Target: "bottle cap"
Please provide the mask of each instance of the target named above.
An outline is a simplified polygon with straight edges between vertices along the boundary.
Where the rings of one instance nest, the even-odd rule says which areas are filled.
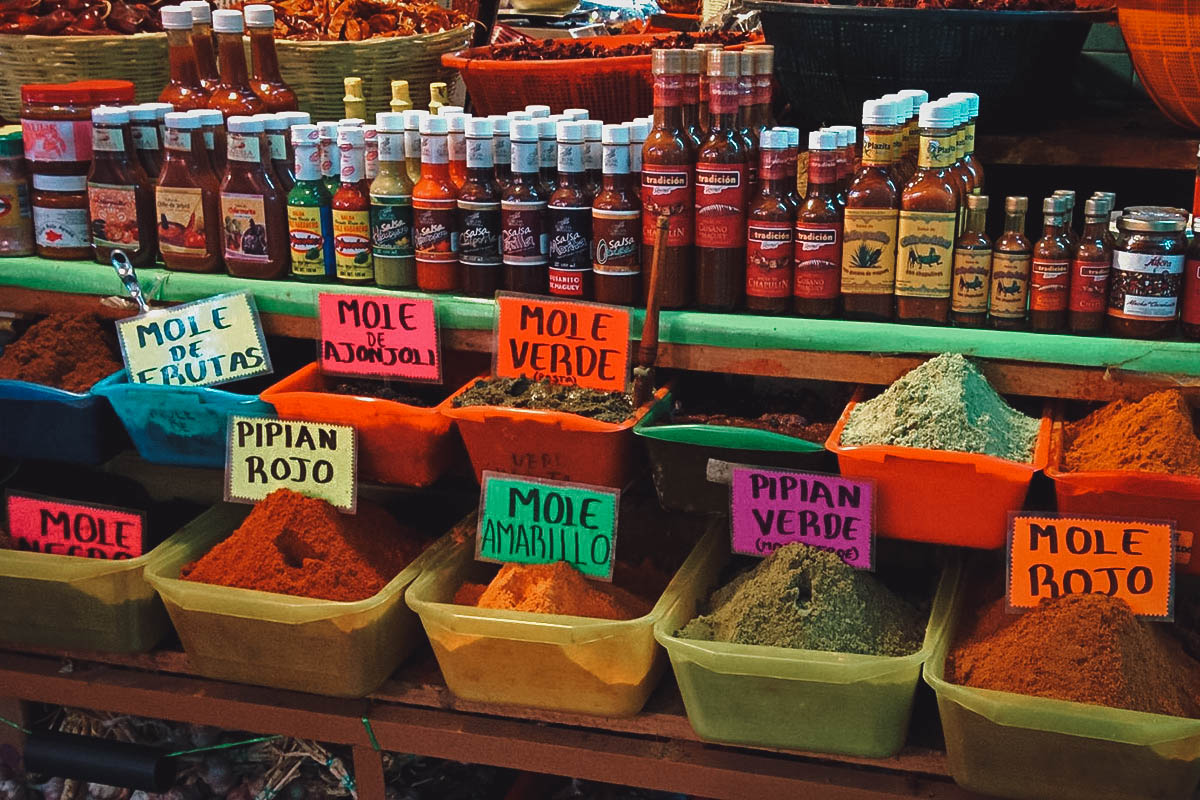
[[[1044,198],[1042,210],[1044,214],[1064,214],[1067,210],[1067,203],[1066,198],[1060,195],[1053,195]]]
[[[585,140],[585,132],[583,122],[564,121],[558,124],[556,138],[559,143],[578,144],[583,144]]]
[[[227,121],[227,129],[229,133],[238,133],[247,134],[262,133],[264,129],[263,121],[253,116],[231,116]]]
[[[319,144],[320,134],[317,126],[310,124],[298,124],[291,127],[290,139],[294,145],[315,145]]]
[[[466,119],[465,124],[465,136],[472,138],[491,138],[493,135],[493,125],[491,119],[484,117],[475,117],[473,116]]]
[[[207,0],[186,0],[180,5],[189,9],[192,15],[193,24],[211,24],[212,20],[212,9]]]
[[[548,117],[551,112],[549,105],[531,104],[525,107],[525,112],[529,114],[532,119]]]
[[[1005,202],[1005,212],[1010,214],[1013,213],[1023,213],[1028,211],[1029,203],[1028,197],[1020,196],[1007,196]]]
[[[157,117],[155,109],[147,107],[138,103],[137,105],[128,105],[122,107],[129,115],[131,121],[146,122],[150,122],[155,121]]]
[[[191,30],[193,26],[193,15],[192,10],[184,6],[177,5],[175,6],[166,6],[161,9],[160,14],[161,23],[164,30]]]
[[[402,112],[389,112],[378,112],[376,115],[376,126],[379,132],[384,133],[403,133],[405,126],[405,114]]]
[[[365,141],[365,130],[361,127],[343,126],[339,126],[337,133],[337,143],[339,148],[343,146],[360,147],[364,145]]]
[[[929,95],[927,91],[916,89],[905,89],[897,93],[900,97],[908,99],[915,113],[919,110],[920,106],[929,101]]]
[[[460,111],[453,111],[449,113],[445,113],[444,107],[439,115],[447,120],[447,130],[450,132],[461,133],[465,131],[466,121],[469,116]]]
[[[448,116],[452,114],[460,114],[464,113],[464,106],[444,105],[438,108],[438,115],[443,116]]]
[[[749,52],[743,51],[737,54],[739,61],[739,74],[743,77],[749,77],[756,75],[756,60],[754,51]]]
[[[910,104],[909,100],[895,93],[888,93],[879,98],[880,101],[889,102],[892,104],[894,116],[893,121],[889,124],[900,124],[904,122],[908,119],[910,110]]]
[[[1104,198],[1094,196],[1086,201],[1084,205],[1084,211],[1085,217],[1096,217],[1107,218],[1108,214],[1110,210],[1107,206]]]
[[[322,121],[317,124],[319,132],[320,138],[324,140],[332,140],[336,139],[337,130],[338,126],[336,122],[328,121]]]
[[[348,76],[343,79],[344,90],[347,96],[357,99],[363,97],[362,78],[355,76]]]
[[[652,74],[657,75],[679,75],[684,73],[684,56],[682,50],[674,50],[654,49],[652,53]]]
[[[953,127],[957,118],[956,109],[949,105],[938,102],[925,102],[920,107],[918,127],[940,129]]]
[[[887,126],[895,124],[895,105],[891,100],[879,99],[877,100],[868,100],[863,103],[862,124],[866,126]]]
[[[739,73],[739,65],[738,54],[733,52],[717,50],[713,50],[708,53],[707,72],[710,77],[737,77]]]
[[[546,139],[552,139],[556,137],[557,131],[557,123],[547,117],[543,117],[536,120],[539,138]]]
[[[509,119],[514,121],[521,120],[527,121],[533,118],[531,112],[516,110],[514,111],[509,111],[506,115]]]
[[[752,51],[754,55],[755,74],[760,76],[765,75],[770,75],[773,73],[774,49],[771,45],[756,46]]]
[[[1179,232],[1185,230],[1187,219],[1187,213],[1181,209],[1159,206],[1137,206],[1126,208],[1118,224],[1122,230],[1149,232]]]
[[[539,125],[536,121],[528,120],[515,120],[511,126],[511,137],[513,141],[528,142],[537,142],[539,137],[538,132]]]
[[[630,135],[631,144],[634,143],[640,144],[645,141],[649,134],[650,126],[643,120],[636,120],[628,124]]]
[[[99,106],[91,110],[91,118],[93,123],[108,124],[128,124],[130,121],[130,115],[124,108],[117,106]]]
[[[810,132],[808,138],[808,150],[829,151],[835,150],[838,146],[836,133],[827,129],[823,129]]]
[[[968,210],[977,211],[987,211],[989,207],[989,196],[978,194],[967,195],[967,201],[966,203]]]
[[[1053,192],[1053,196],[1059,197],[1063,197],[1066,199],[1068,208],[1073,208],[1075,204],[1075,200],[1076,196],[1073,190],[1060,189]]]
[[[949,99],[954,99],[967,104],[967,109],[970,120],[978,117],[979,103],[979,95],[972,92],[956,92],[948,95]]]
[[[569,108],[564,110],[563,115],[573,121],[582,121],[590,119],[590,113],[588,109],[578,108]]]
[[[212,22],[213,30],[219,33],[242,33],[244,30],[244,19],[241,11],[222,9],[212,13]]]
[[[222,126],[225,121],[223,114],[219,110],[213,109],[194,109],[185,113],[199,120],[201,126]]]
[[[344,118],[337,121],[337,127],[361,127],[365,122],[365,120],[361,118]]]
[[[165,115],[165,123],[166,127],[180,130],[199,130],[202,126],[202,122],[200,118],[185,112],[170,112]]]
[[[437,116],[431,114],[420,119],[420,133],[424,135],[435,135],[446,134],[448,131],[448,121],[445,117]]]
[[[244,19],[246,27],[273,28],[275,20],[274,10],[272,6],[264,4],[252,4],[243,6]]]
[[[488,118],[492,125],[493,135],[499,135],[508,136],[511,131],[511,119],[506,115],[499,114],[495,115],[490,115]]]
[[[764,149],[780,150],[784,150],[788,149],[788,136],[786,131],[777,129],[764,129],[760,135],[760,148]]]
[[[286,131],[289,127],[287,119],[276,113],[253,114],[253,118],[260,121],[263,125],[264,130],[269,131]]]
[[[146,102],[138,105],[142,108],[152,109],[159,120],[163,119],[166,113],[172,112],[174,108],[172,104],[163,102]]]
[[[403,112],[405,130],[414,130],[419,131],[421,120],[426,117],[430,116],[429,112],[425,110],[419,110],[411,109]]]
[[[684,73],[690,75],[699,75],[705,64],[704,58],[702,52],[694,50],[685,49],[682,50],[684,62]]]
[[[410,99],[409,84],[407,80],[402,80],[399,79],[390,81],[390,88],[393,100],[405,100]]]
[[[602,143],[609,145],[628,145],[630,142],[630,132],[628,128],[620,124],[604,124],[602,131]]]
[[[589,141],[601,141],[602,136],[603,122],[599,120],[594,120],[588,119],[583,121],[585,139]]]
[[[857,142],[857,130],[854,126],[842,125],[837,126],[830,126],[830,130],[834,131],[838,138],[838,147],[847,147]]]

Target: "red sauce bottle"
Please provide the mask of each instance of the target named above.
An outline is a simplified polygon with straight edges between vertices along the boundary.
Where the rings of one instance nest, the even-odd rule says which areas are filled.
[[[800,131],[797,127],[786,126],[774,128],[785,132],[788,138],[788,153],[786,161],[786,167],[788,180],[787,191],[788,201],[794,211],[798,210],[802,200],[797,185],[798,163],[800,157],[799,144]]]
[[[222,239],[218,181],[208,157],[199,119],[185,112],[170,112],[165,117],[167,134],[165,143],[163,168],[157,181],[155,197],[159,247],[167,269],[194,272],[220,272]]]
[[[466,120],[466,175],[457,199],[459,242],[459,257],[465,294],[478,297],[493,297],[501,283],[502,263],[500,252],[500,190],[493,164],[495,151],[493,120],[475,117]],[[508,117],[497,117],[508,123]]]
[[[897,110],[893,102],[881,100],[867,100],[863,106],[863,150],[861,164],[846,193],[843,248],[841,262],[841,291],[845,317],[853,319],[887,321],[892,318],[896,261],[896,244],[900,199],[900,190],[893,176],[893,169],[899,157],[900,141]]]
[[[697,130],[702,140],[706,137],[711,126],[711,120],[709,104],[710,90],[708,83],[708,52],[712,50],[723,50],[722,45],[715,43],[701,43],[696,45],[692,49],[700,53],[701,60],[698,85]]]
[[[227,145],[224,116],[217,109],[197,109],[185,113],[200,120],[202,138],[208,155],[208,159],[216,175],[223,175],[226,163]]]
[[[202,87],[197,69],[192,41],[193,17],[190,9],[180,6],[166,6],[161,9],[161,21],[167,37],[169,72],[168,84],[163,89],[158,98],[160,102],[168,102],[177,110],[183,111],[205,107],[210,93]]]
[[[370,243],[370,183],[366,176],[363,129],[357,126],[339,125],[337,132],[337,144],[340,155],[340,183],[331,203],[334,240],[336,274],[340,283],[366,285],[374,282],[374,267]]]
[[[549,199],[547,208],[548,248],[549,261],[548,280],[550,295],[584,298],[591,295],[591,279],[592,197],[588,186],[584,160],[585,138],[585,125],[581,122],[563,122],[559,125],[557,137],[557,189]]]
[[[809,134],[808,192],[796,215],[794,254],[793,311],[801,316],[830,317],[835,315],[839,299],[843,224],[843,210],[837,199],[838,189],[838,140],[835,131],[824,129]]]
[[[216,59],[216,53],[212,28],[212,9],[207,0],[186,0],[180,5],[191,10],[193,23],[191,36],[195,60],[201,87],[208,93],[212,92],[220,82]]]
[[[465,180],[467,168],[466,160],[465,125],[468,116],[461,111],[448,111],[445,106],[438,115],[446,118],[448,127],[447,141],[450,177],[456,188],[461,188]]]
[[[994,243],[990,285],[989,318],[993,327],[1004,330],[1018,330],[1024,328],[1027,316],[1028,287],[1032,258],[1032,244],[1025,234],[1025,221],[1028,208],[1028,198],[1021,196],[1006,197],[1004,230]]]
[[[787,131],[777,129],[763,131],[760,136],[759,192],[750,202],[747,217],[746,308],[760,313],[783,314],[791,307],[793,272],[793,231],[795,212],[789,200],[787,159],[790,153]]]
[[[267,112],[272,113],[298,110],[297,94],[282,80],[274,37],[274,9],[268,4],[251,4],[244,7],[245,24],[250,40],[252,68],[251,88],[265,103]]]
[[[227,118],[233,115],[251,115],[264,112],[267,104],[255,94],[250,84],[243,46],[244,21],[241,11],[219,10],[213,13],[213,26],[216,33],[220,79],[208,102],[208,108],[219,110]]]
[[[837,200],[844,209],[846,202],[846,195],[855,174],[855,147],[857,130],[852,126],[831,126],[827,129],[831,131],[837,136],[836,166],[837,172]]]
[[[501,251],[504,265],[505,287],[512,291],[540,294],[546,294],[548,290],[548,237],[545,230],[546,206],[548,199],[539,176],[539,122],[522,120],[512,123],[512,178],[504,189],[501,199]]]
[[[557,127],[558,119],[554,117],[546,117],[537,119],[539,143],[538,153],[539,177],[542,192],[548,199],[557,188]]]
[[[707,63],[703,55],[699,50],[682,50],[684,58],[684,67],[682,97],[682,116],[684,128],[693,146],[698,149],[703,141],[704,137],[699,128],[699,109],[700,73],[707,70]]]
[[[1064,198],[1066,204],[1065,209],[1063,225],[1063,232],[1073,250],[1079,243],[1079,237],[1074,228],[1074,213],[1076,201],[1075,191],[1071,190],[1054,190],[1053,196]]]
[[[598,301],[633,306],[641,297],[641,202],[630,170],[631,146],[629,126],[608,124],[602,127],[602,185],[592,204],[592,239],[591,256],[595,297]]]
[[[447,120],[440,116],[427,116],[420,119],[421,147],[421,176],[413,190],[413,234],[418,288],[427,291],[455,291],[460,287],[457,217],[457,190],[450,176],[447,136],[448,129]]]
[[[696,299],[701,310],[732,311],[740,307],[746,281],[746,211],[748,191],[748,150],[743,145],[739,119],[741,94],[740,88],[739,53],[721,51],[711,53],[708,66],[711,123],[710,132],[698,151],[696,171],[695,214],[695,235],[697,248]]]
[[[1068,314],[1068,327],[1072,333],[1080,335],[1097,335],[1103,332],[1109,278],[1112,262],[1112,249],[1108,234],[1109,208],[1104,198],[1092,197],[1085,204],[1085,224],[1080,241],[1073,254],[1069,287]],[[1193,313],[1200,317],[1200,285],[1197,285]],[[1195,285],[1194,264],[1185,276],[1185,291],[1188,278]],[[1186,321],[1188,307],[1185,303],[1184,317]]]
[[[644,119],[636,119],[622,124],[628,128],[630,141],[629,146],[630,154],[629,165],[629,171],[635,187],[640,187],[642,183],[642,160],[644,144],[651,130],[651,123]],[[602,133],[602,124],[597,123],[600,127]]]
[[[288,269],[290,255],[287,223],[286,196],[276,183],[273,173],[266,165],[263,122],[255,117],[234,116],[228,119],[227,155],[226,168],[220,187],[220,204],[224,257],[229,274],[236,277],[270,279],[282,277]]]
[[[253,117],[263,124],[266,147],[263,153],[264,160],[275,184],[280,188],[285,198],[295,183],[293,168],[287,142],[290,125],[282,115],[272,114],[258,114]]]
[[[739,66],[739,77],[738,81],[739,99],[738,125],[744,148],[748,175],[748,184],[750,191],[754,191],[757,185],[758,147],[757,133],[754,128],[755,113],[754,96],[754,86],[756,78],[756,58],[754,52],[738,52]]]
[[[88,177],[88,192],[90,227],[96,260],[102,264],[109,264],[113,249],[122,249],[133,265],[139,267],[152,265],[156,257],[154,184],[133,152],[128,112],[118,107],[102,106],[92,110],[93,132],[93,161]]]
[[[1072,245],[1066,233],[1067,198],[1061,196],[1046,197],[1043,206],[1044,223],[1043,236],[1034,244],[1030,282],[1030,328],[1038,332],[1058,332],[1066,328]]]
[[[122,107],[130,114],[131,147],[149,178],[152,188],[161,169],[163,158],[162,142],[155,109],[141,105],[130,105]]]
[[[752,90],[753,110],[753,127],[758,132],[774,126],[772,106],[773,73],[774,59],[774,46],[766,44],[748,46],[744,49],[754,53],[755,63],[754,81]]]

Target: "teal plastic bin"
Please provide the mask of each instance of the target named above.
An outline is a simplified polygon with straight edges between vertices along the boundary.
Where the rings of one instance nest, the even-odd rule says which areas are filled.
[[[655,626],[655,637],[667,650],[692,728],[701,738],[714,742],[881,758],[892,756],[904,746],[921,667],[945,636],[947,619],[959,571],[956,565],[944,569],[933,600],[923,645],[917,652],[900,658],[682,639],[673,634],[695,615],[693,611],[668,617]],[[715,587],[721,566],[717,565],[708,585]]]
[[[26,381],[0,380],[0,457],[18,460],[41,459],[92,465],[101,463],[117,453],[125,443],[120,424],[103,395],[105,387],[119,380],[121,373],[116,373],[99,382],[87,392],[77,393]]]

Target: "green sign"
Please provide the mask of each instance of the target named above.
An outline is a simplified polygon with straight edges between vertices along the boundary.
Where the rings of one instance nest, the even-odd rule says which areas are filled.
[[[352,513],[356,511],[356,482],[357,448],[356,432],[354,427],[308,421],[244,417],[231,415],[228,428],[225,498],[228,502],[256,503],[277,489],[287,488],[310,497],[321,499],[342,510]]]
[[[484,472],[476,544],[476,559],[484,561],[541,564],[566,561],[585,575],[608,581],[612,578],[620,490],[604,487],[514,476],[493,472]]]

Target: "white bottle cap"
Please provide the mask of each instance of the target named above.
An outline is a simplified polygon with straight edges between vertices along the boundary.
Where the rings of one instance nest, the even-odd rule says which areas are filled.
[[[246,27],[260,27],[273,28],[275,20],[274,11],[272,6],[264,4],[252,4],[243,6],[244,19]]]
[[[181,130],[198,130],[203,126],[200,118],[184,112],[170,112],[165,115],[165,124],[167,127]]]
[[[590,119],[590,114],[589,110],[581,108],[569,108],[564,110],[563,115],[572,121],[584,121]]]
[[[506,115],[490,115],[488,118],[492,125],[494,135],[509,135],[511,131],[511,119]]]
[[[361,118],[342,118],[336,123],[338,127],[361,127],[365,122],[365,120]]]
[[[583,121],[584,129],[585,139],[592,141],[597,141],[601,139],[603,127],[603,122],[600,120],[594,120],[588,119]]]
[[[260,121],[266,131],[286,131],[289,127],[286,119],[282,118],[280,114],[271,113],[255,114],[253,118]]]
[[[788,147],[799,147],[800,128],[788,126],[777,126],[772,130],[778,130],[784,132],[788,138]]]
[[[140,108],[152,109],[157,119],[163,119],[167,113],[172,112],[174,108],[172,104],[163,102],[149,102],[140,104]]]
[[[919,113],[919,127],[926,128],[949,128],[954,126],[957,118],[957,110],[952,104],[948,104],[940,102],[926,102],[921,105]]]
[[[363,146],[365,141],[365,133],[362,127],[348,126],[339,126],[337,133],[337,143],[340,147],[344,145],[353,146]]]
[[[517,120],[512,123],[511,128],[511,137],[513,141],[528,142],[534,142],[538,141],[539,135],[539,127],[538,123],[531,120]]]
[[[557,122],[546,117],[536,119],[539,138],[546,139],[554,139],[557,134]]]
[[[285,111],[277,113],[277,116],[285,120],[288,128],[298,125],[307,125],[311,124],[311,117],[308,112],[292,111]]]
[[[420,133],[429,135],[444,134],[448,133],[448,121],[445,117],[430,115],[421,119],[420,124]]]
[[[166,6],[161,9],[160,14],[161,23],[164,30],[191,30],[193,26],[193,14],[191,9],[180,5]]]
[[[855,143],[857,139],[857,130],[854,126],[842,125],[830,126],[830,130],[834,131],[838,138],[838,147],[845,147]]]
[[[464,107],[460,106],[444,105],[438,108],[438,116],[448,116],[452,114],[462,114],[464,111]]]
[[[211,24],[212,20],[212,9],[207,0],[185,0],[181,6],[189,9],[192,15],[193,24]]]
[[[244,30],[244,19],[241,11],[221,9],[213,12],[212,17],[213,31],[220,33],[242,33]]]
[[[551,112],[549,105],[531,104],[525,107],[525,112],[529,114],[533,119],[544,118],[549,116]]]
[[[188,115],[200,120],[200,124],[204,126],[214,125],[219,126],[223,125],[225,120],[221,112],[215,109],[194,109],[186,112]]]
[[[378,112],[376,115],[376,127],[379,132],[391,134],[398,133],[403,133],[405,126],[405,114],[402,112]]]
[[[466,119],[465,124],[465,136],[472,138],[491,138],[493,134],[493,128],[492,121],[488,118],[471,116]]]
[[[972,92],[956,92],[948,95],[948,98],[962,102],[965,101],[968,107],[968,113],[971,119],[977,118],[979,106],[979,95]]]
[[[128,124],[130,121],[130,115],[124,108],[117,106],[100,106],[92,109],[91,118],[93,123],[110,124]]]
[[[777,129],[764,129],[760,135],[760,146],[762,149],[785,150],[788,148],[788,135],[786,131]]]
[[[431,115],[429,111],[423,110],[410,109],[403,112],[404,118],[404,126],[406,130],[414,130],[419,131],[421,120]]]
[[[150,122],[157,119],[155,109],[146,107],[139,104],[127,105],[122,107],[129,115],[131,121],[146,122]]]
[[[643,143],[648,136],[650,131],[650,126],[643,120],[634,120],[627,124],[630,132],[631,143]]]
[[[459,110],[458,112],[440,113],[439,116],[446,118],[448,132],[460,133],[465,131],[466,122],[469,116]]]
[[[862,122],[864,126],[871,125],[875,126],[886,125],[893,125],[895,121],[895,106],[892,101],[883,99],[865,101],[863,105]]]
[[[264,129],[263,121],[253,116],[231,116],[227,122],[227,129],[229,133],[249,134],[262,133]]]
[[[506,113],[506,116],[513,121],[527,121],[532,119],[532,116],[529,112],[517,110],[518,111],[511,111]]]
[[[317,125],[308,124],[298,124],[291,127],[291,140],[293,144],[305,145],[303,144],[315,145],[319,143],[320,135]]]
[[[630,132],[628,128],[621,124],[604,124],[602,130],[602,143],[613,145],[628,145],[630,142]]]
[[[338,127],[336,122],[328,121],[322,121],[317,123],[319,134],[322,139],[336,139],[337,127]]]
[[[897,93],[900,97],[908,99],[915,115],[919,110],[920,106],[929,101],[929,95],[927,91],[915,89],[905,89]]]
[[[831,151],[837,149],[838,145],[837,136],[835,132],[828,129],[823,129],[816,131],[809,132],[808,143],[808,150]]]
[[[556,136],[558,142],[572,144],[582,144],[585,140],[585,132],[583,122],[567,121],[563,121],[558,124]]]

